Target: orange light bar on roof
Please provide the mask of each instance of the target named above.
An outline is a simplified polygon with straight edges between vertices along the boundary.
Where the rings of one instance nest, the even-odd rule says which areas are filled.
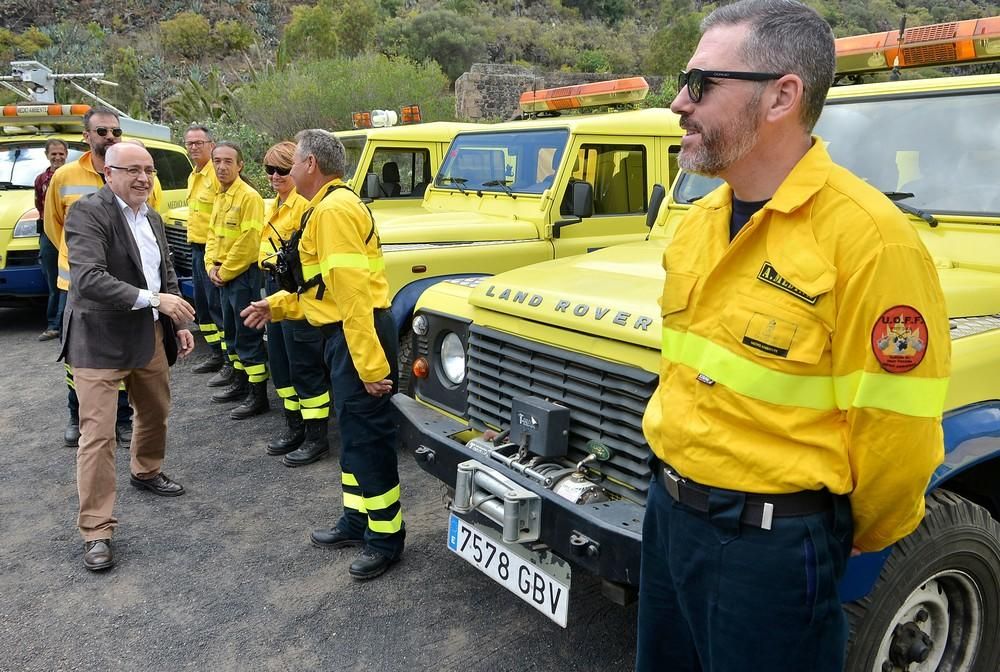
[[[638,102],[645,98],[649,89],[647,81],[641,76],[621,79],[533,91],[522,93],[519,102],[523,113],[534,113]]]
[[[366,128],[372,128],[371,112],[356,112],[352,114],[353,128],[357,129]]]
[[[409,105],[401,107],[401,123],[405,125],[406,124],[421,123],[421,114],[419,105]]]
[[[836,39],[837,75],[860,74],[890,70],[897,66],[901,68],[925,67],[1000,60],[1000,16],[981,19],[974,19],[915,27],[904,30],[901,44],[898,30]]]
[[[46,104],[36,104],[32,105],[7,105],[2,108],[2,117],[49,117],[72,116],[81,116],[91,109],[89,105],[82,104],[74,105]]]

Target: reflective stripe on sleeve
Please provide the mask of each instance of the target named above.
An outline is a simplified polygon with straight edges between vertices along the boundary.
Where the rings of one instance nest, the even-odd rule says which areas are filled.
[[[357,253],[344,253],[342,254],[331,254],[324,258],[319,264],[320,270],[324,274],[334,268],[350,268],[363,269],[371,271],[375,271],[384,269],[385,265],[383,257],[370,258],[365,255]],[[303,269],[305,273],[305,265],[304,264]]]
[[[252,230],[261,231],[263,227],[262,221],[258,220],[245,220],[241,222],[240,227],[241,232]]]
[[[66,185],[59,188],[59,196],[64,197],[71,195],[85,195],[98,192],[100,188],[92,185]]]
[[[798,375],[773,370],[736,354],[702,336],[664,328],[662,334],[662,354],[665,359],[686,366],[743,396],[776,405],[809,408],[821,411],[855,408],[874,408],[916,417],[936,417],[941,415],[948,383],[948,378],[922,378],[893,374],[856,371],[839,377]]]

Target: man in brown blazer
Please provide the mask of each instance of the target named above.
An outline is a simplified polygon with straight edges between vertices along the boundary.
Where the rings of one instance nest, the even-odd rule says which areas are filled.
[[[80,404],[80,441],[76,459],[80,506],[78,526],[84,541],[84,566],[90,570],[108,569],[115,563],[110,540],[118,520],[112,515],[115,498],[115,410],[119,384],[124,380],[135,412],[131,447],[131,485],[165,497],[182,495],[185,489],[161,472],[166,445],[167,418],[170,405],[169,366],[194,348],[193,336],[185,327],[194,317],[193,309],[180,295],[160,216],[146,205],[156,171],[150,154],[139,145],[120,143],[109,148],[104,162],[105,187],[79,200],[68,214],[65,229],[71,275],[71,283],[63,327],[64,341],[61,357],[73,367]]]

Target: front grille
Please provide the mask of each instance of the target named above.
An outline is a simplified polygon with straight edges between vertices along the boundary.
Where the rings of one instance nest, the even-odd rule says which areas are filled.
[[[180,277],[190,277],[192,274],[191,250],[190,245],[187,241],[187,233],[186,228],[168,224],[164,227],[168,244],[172,254],[172,260],[176,274]]]
[[[36,250],[30,250],[26,251],[8,251],[6,267],[25,267],[38,265],[38,260],[39,252]]]
[[[658,375],[640,369],[624,366],[473,325],[470,331],[468,355],[468,413],[471,424],[481,430],[489,426],[507,430],[511,413],[511,401],[514,396],[537,396],[570,408],[569,460],[576,462],[587,456],[586,444],[596,439],[614,451],[612,459],[596,466],[608,478],[603,485],[613,493],[645,505],[650,475],[648,463],[649,449],[641,430],[641,420],[647,404],[657,384]]]

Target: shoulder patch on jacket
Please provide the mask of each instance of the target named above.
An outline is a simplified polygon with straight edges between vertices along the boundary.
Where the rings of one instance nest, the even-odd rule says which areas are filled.
[[[882,369],[890,373],[905,373],[917,367],[925,356],[929,342],[929,335],[923,316],[914,308],[907,305],[898,305],[884,311],[875,322],[871,335],[871,340],[873,352]]]

